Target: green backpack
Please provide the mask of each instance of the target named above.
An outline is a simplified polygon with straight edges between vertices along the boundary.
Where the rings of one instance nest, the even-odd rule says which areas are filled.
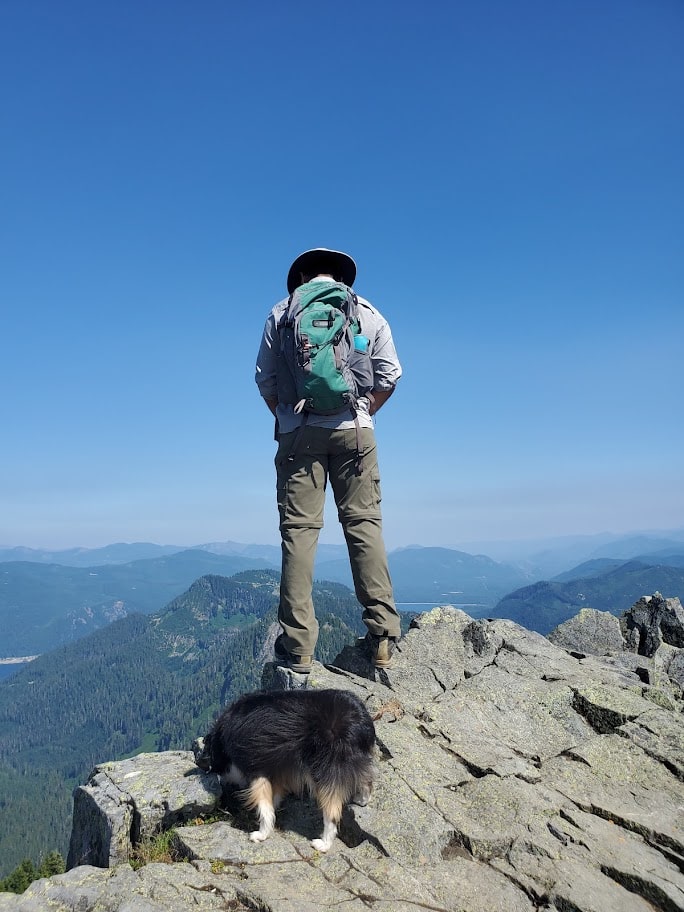
[[[281,351],[277,374],[279,402],[294,405],[295,411],[331,415],[350,409],[354,415],[359,397],[371,393],[373,386],[373,373],[367,338],[360,335],[358,299],[352,290],[342,283],[313,281],[300,286],[290,295],[287,308],[278,327]]]

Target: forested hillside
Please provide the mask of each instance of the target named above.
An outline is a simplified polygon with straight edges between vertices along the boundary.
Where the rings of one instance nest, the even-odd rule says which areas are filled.
[[[241,572],[232,578],[205,575],[157,616],[129,615],[90,635],[43,656],[0,685],[0,878],[27,856],[36,861],[54,848],[66,854],[70,825],[72,788],[85,779],[95,764],[146,750],[189,749],[193,737],[203,732],[218,708],[241,692],[258,688],[264,660],[270,657],[266,640],[276,616],[279,578],[273,570]],[[330,660],[363,629],[359,605],[350,591],[338,583],[316,583],[313,599],[322,629],[317,654],[322,661]]]
[[[542,581],[515,591],[503,598],[494,608],[493,616],[509,618],[530,629],[546,635],[557,626],[575,615],[580,609],[588,607],[620,615],[644,595],[659,591],[666,597],[684,598],[684,568],[662,564],[655,565],[644,563],[645,559],[615,564],[612,560],[607,567],[593,561],[584,565],[584,575],[578,577],[575,571],[570,571],[559,580]]]
[[[412,546],[391,552],[388,557],[395,598],[401,603],[430,602],[444,604],[467,605],[468,613],[477,616],[488,613],[499,598],[530,580],[529,574],[517,566],[495,561],[484,555],[474,555],[449,548]],[[351,572],[348,559],[321,562],[317,570],[327,579],[333,579],[351,585]]]
[[[131,613],[151,614],[161,611],[170,600],[180,594],[202,574],[219,574],[229,576],[240,571],[271,566],[267,561],[242,556],[213,554],[202,550],[188,550],[164,556],[115,565],[92,566],[85,568],[23,561],[0,563],[0,627],[2,634],[0,657],[35,655],[72,641]]]

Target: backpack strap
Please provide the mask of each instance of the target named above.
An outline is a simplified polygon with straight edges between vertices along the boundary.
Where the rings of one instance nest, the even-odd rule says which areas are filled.
[[[303,419],[297,430],[288,454],[286,458],[289,463],[294,461],[304,429],[308,422],[309,412],[303,409]]]
[[[353,290],[349,287],[347,297],[347,315],[350,323],[354,329],[355,336],[360,331],[359,308],[358,298]]]
[[[355,335],[359,334],[361,330],[359,316],[359,304],[357,296],[351,288],[348,288],[348,314],[349,322]],[[356,408],[352,407],[351,409],[353,416],[355,428],[356,444],[356,452],[355,467],[356,473],[359,477],[363,472],[363,452],[361,444],[360,425]]]
[[[357,476],[361,476],[363,472],[363,451],[361,446],[360,433],[360,425],[357,413],[355,409],[351,409],[354,416],[354,420],[356,441],[356,449],[355,470]]]
[[[277,325],[278,332],[279,331],[286,326],[294,324],[294,315],[293,300],[296,292],[292,292],[288,298],[287,305],[281,315]]]
[[[283,344],[283,331],[286,329],[294,329],[295,323],[295,316],[301,308],[297,288],[288,297],[287,304],[282,313],[276,325],[276,330],[280,338],[281,348]],[[305,403],[305,399],[293,405],[297,414],[301,412]]]

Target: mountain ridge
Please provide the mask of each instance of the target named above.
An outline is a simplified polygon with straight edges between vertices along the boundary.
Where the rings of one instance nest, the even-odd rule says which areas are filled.
[[[473,554],[484,554],[497,561],[517,564],[543,576],[552,576],[584,561],[604,556],[627,559],[658,550],[673,549],[679,552],[684,544],[684,528],[677,529],[630,531],[622,533],[602,533],[553,536],[543,538],[508,540],[487,540],[433,545],[409,544],[390,549],[390,553],[421,547],[441,547]],[[26,560],[90,566],[96,563],[123,562],[187,550],[206,550],[219,554],[230,554],[265,558],[273,562],[280,561],[280,545],[229,541],[178,545],[163,545],[147,542],[120,542],[92,548],[82,547],[59,549],[30,548],[25,546],[0,545],[0,563],[9,560]],[[322,559],[344,557],[347,551],[343,544],[318,543],[318,556]],[[559,562],[564,566],[554,569]]]
[[[583,608],[591,608],[616,614],[623,610],[622,606],[627,603],[634,604],[640,597],[640,593],[660,591],[669,597],[684,598],[684,568],[662,564],[651,565],[638,560],[628,560],[615,566],[611,564],[605,571],[592,575],[578,577],[573,575],[563,580],[540,581],[507,594],[494,608],[494,616],[507,618],[545,635],[560,624],[568,620]]]
[[[250,568],[271,567],[269,563],[261,559],[214,555],[203,551],[192,549],[154,558],[137,560],[127,564],[69,567],[57,564],[44,564],[25,561],[0,563],[0,626],[3,631],[3,657],[42,653],[86,634],[128,614],[138,612],[149,614],[160,610],[199,577],[210,572],[228,575]]]
[[[132,612],[152,613],[161,610],[170,600],[184,591],[194,580],[207,573],[226,575],[249,569],[277,569],[267,558],[253,556],[261,546],[244,546],[238,555],[236,543],[228,543],[231,553],[219,554],[201,549],[189,549],[123,563],[78,567],[27,561],[0,563],[0,627],[3,631],[2,658],[39,654],[101,627]],[[528,586],[549,582],[551,596],[556,583],[568,582],[584,573],[580,564],[549,580],[533,576],[528,569],[450,548],[414,546],[389,552],[389,565],[399,606],[453,604],[466,608],[475,616],[493,615],[502,601],[508,612],[511,596]],[[351,572],[347,558],[331,561],[324,558],[335,551],[323,549],[314,569],[316,577],[352,586]],[[648,565],[684,568],[684,544],[679,550],[642,555],[637,558]],[[595,558],[586,563],[587,575],[596,577],[621,563],[617,558]],[[653,574],[646,589],[669,590],[671,572],[663,570],[660,584]],[[538,629],[531,615],[525,615],[526,626]],[[625,592],[617,592],[618,605],[624,602]],[[578,601],[566,598],[567,603],[582,607]],[[671,594],[680,594],[678,585]],[[8,674],[4,666],[0,676]]]

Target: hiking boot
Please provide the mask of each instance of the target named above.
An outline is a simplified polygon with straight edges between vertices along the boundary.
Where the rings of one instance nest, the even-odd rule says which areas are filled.
[[[274,656],[278,665],[285,667],[298,674],[309,674],[312,669],[312,664],[313,656],[309,655],[297,655],[287,652],[283,645],[283,639],[284,635],[280,634],[276,639],[274,645]]]
[[[391,664],[391,659],[398,638],[376,635],[368,632],[363,642],[366,652],[369,657],[372,664],[377,668],[388,668]]]

